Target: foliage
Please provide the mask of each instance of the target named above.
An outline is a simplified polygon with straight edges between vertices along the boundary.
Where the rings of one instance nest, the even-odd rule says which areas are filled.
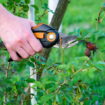
[[[92,25],[90,27],[85,29],[82,25],[82,27],[69,32],[66,27],[64,27],[64,31],[70,34],[74,34],[78,36],[79,36],[80,39],[90,42],[94,43],[97,47],[96,53],[92,53],[91,57],[86,56],[85,54],[86,46],[84,42],[81,42],[77,45],[69,49],[59,49],[53,48],[51,55],[47,63],[45,58],[39,55],[38,54],[28,59],[24,60],[20,62],[13,62],[9,63],[8,60],[9,56],[8,52],[3,49],[0,49],[0,59],[2,59],[2,62],[0,62],[0,105],[20,105],[18,104],[25,105],[29,105],[30,97],[31,96],[34,96],[36,100],[38,105],[101,105],[104,103],[105,91],[105,82],[104,84],[105,78],[105,47],[104,49],[105,43],[105,32],[103,27],[105,24],[104,20],[100,23],[97,24],[96,18],[97,20],[98,15],[99,10],[100,12],[101,5],[99,6],[102,2],[99,1],[101,0],[94,1],[89,0],[83,1],[85,0],[80,0],[80,3],[75,0],[74,0],[69,7],[64,20],[64,26],[68,26],[70,24],[72,25],[75,21],[78,25],[80,23],[87,22]],[[9,10],[16,15],[21,16],[26,18],[27,16],[27,12],[29,8],[28,5],[30,0],[0,0],[4,5]],[[48,11],[53,12],[49,9],[47,5],[47,1],[45,1],[39,0],[41,1],[36,0],[37,5],[32,5],[32,7],[36,9],[36,17],[37,15],[36,22],[38,23],[42,21],[46,22],[47,23],[46,15]],[[33,70],[37,68],[37,72],[40,72],[41,69],[44,69],[43,75],[39,81],[33,80],[35,79],[30,78],[30,72],[29,70],[31,66]],[[30,93],[28,89],[32,88],[37,91],[37,95],[35,97],[34,93]],[[29,83],[31,83],[35,84],[31,87],[30,87]],[[70,9],[71,14],[69,15],[68,13]],[[103,15],[102,13],[101,17],[102,19]],[[88,7],[91,5],[91,8]],[[78,9],[77,7],[78,4]],[[93,15],[88,15],[91,14]],[[74,18],[71,17],[73,16]]]

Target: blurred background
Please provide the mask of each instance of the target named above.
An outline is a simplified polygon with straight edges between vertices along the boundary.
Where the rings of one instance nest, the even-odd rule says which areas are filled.
[[[105,18],[104,20],[105,14],[105,5],[104,0],[71,0],[68,7],[63,20],[62,23],[62,32],[67,34],[70,35],[75,35],[93,44],[97,47],[97,50],[93,51],[91,51],[91,56],[87,56],[89,55],[85,53],[87,48],[86,43],[82,42],[72,47],[67,49],[53,48],[50,54],[49,58],[47,62],[48,63],[44,62],[45,58],[41,57],[42,61],[40,61],[39,57],[41,56],[37,55],[33,57],[28,60],[24,60],[20,62],[14,62],[10,64],[12,71],[9,71],[9,78],[5,77],[5,72],[1,72],[0,79],[2,88],[4,86],[4,90],[0,89],[1,95],[1,105],[2,105],[4,97],[5,92],[6,90],[7,94],[8,100],[6,105],[18,105],[18,104],[22,98],[22,95],[26,96],[28,92],[24,93],[23,90],[24,88],[28,87],[28,83],[34,83],[34,86],[32,88],[36,90],[38,94],[34,97],[37,101],[37,105],[105,105]],[[54,12],[48,8],[48,1],[46,0],[35,0],[35,5],[32,6],[35,8],[35,20],[37,24],[40,23],[44,23],[48,24],[48,11],[49,11],[53,14],[55,13]],[[40,81],[35,81],[34,80],[29,78],[29,68],[30,66],[37,69],[39,72],[41,68],[45,70],[43,70],[43,74]],[[9,56],[7,52],[3,50],[0,51],[0,56],[1,58],[6,55],[6,57],[4,57],[2,62],[0,62],[0,69],[3,70],[3,69],[7,70],[8,65],[7,60]],[[18,9],[13,13],[16,15],[21,16],[27,18],[27,12],[28,8],[26,4],[23,3],[22,7],[23,7],[24,12],[20,11],[19,10],[19,5],[15,5],[13,6]],[[14,11],[13,7],[7,5],[11,5],[11,1],[10,4],[5,5],[9,10],[13,12]],[[24,97],[24,105],[29,105],[25,99]],[[12,97],[10,97],[13,92],[16,96]],[[19,101],[15,101],[17,100],[17,96]],[[35,61],[36,67],[34,64]],[[13,104],[10,103],[13,102]]]

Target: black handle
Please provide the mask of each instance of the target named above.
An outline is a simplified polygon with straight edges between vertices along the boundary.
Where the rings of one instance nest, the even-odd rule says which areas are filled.
[[[58,31],[57,31],[53,28],[45,24],[39,24],[38,27],[36,25],[35,28],[33,26],[32,31],[37,38],[39,39],[41,43],[44,48],[50,48],[54,45],[59,41],[59,35]],[[40,36],[40,33],[44,33],[43,37],[41,38],[38,37],[38,32]],[[37,32],[37,36],[36,34]]]

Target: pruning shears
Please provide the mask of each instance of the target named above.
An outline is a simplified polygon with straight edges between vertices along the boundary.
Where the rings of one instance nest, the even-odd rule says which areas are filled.
[[[32,26],[32,31],[35,37],[40,40],[41,43],[44,48],[49,48],[53,47],[60,48],[58,47],[65,48],[69,48],[77,44],[78,44],[77,36],[65,35],[67,34],[60,33],[54,28],[48,25],[41,23],[37,25],[33,27]],[[9,60],[10,61],[12,61],[11,57]],[[16,54],[20,57],[22,57],[18,54]]]
[[[76,36],[71,36],[61,33],[60,34],[57,30],[50,26],[42,23],[39,24],[34,27],[32,27],[32,31],[35,37],[40,40],[41,43],[44,48],[48,48],[55,47],[59,48],[60,45],[62,48],[68,48],[73,46],[77,44],[78,43],[77,38]]]

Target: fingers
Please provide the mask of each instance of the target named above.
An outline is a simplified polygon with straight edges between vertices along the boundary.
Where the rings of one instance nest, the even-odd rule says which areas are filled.
[[[34,50],[35,52],[39,52],[42,51],[42,47],[43,48],[39,40],[35,38],[35,37],[32,32],[30,32],[31,34],[28,40],[29,43]]]
[[[11,49],[12,50],[8,50],[12,59],[12,60],[16,61],[20,61],[22,58],[25,59],[29,57],[29,55],[23,48],[19,47],[15,49],[17,50],[15,51]]]
[[[40,42],[34,35],[31,30],[31,27],[35,26],[35,23],[34,22],[29,20],[30,21],[23,20],[21,20],[25,22],[22,22],[26,24],[20,24],[23,26],[19,27],[18,26],[18,30],[19,28],[22,30],[18,31],[17,31],[13,33],[11,33],[15,36],[12,38],[14,40],[7,40],[4,42],[6,47],[8,50],[12,59],[16,61],[20,61],[21,59],[25,59],[29,57],[30,56],[34,55],[36,52],[40,52],[42,50],[42,46]],[[9,38],[11,34],[9,33],[8,36],[9,37],[5,39],[9,39]],[[19,54],[20,56],[20,57],[18,56]],[[17,32],[19,33],[16,33]]]
[[[15,61],[20,61],[21,59],[25,59],[29,57],[30,56],[34,55],[36,52],[40,52],[42,50],[42,46],[38,39],[35,38],[32,32],[31,33],[31,34],[26,42],[26,40],[23,40],[19,41],[11,46],[12,47],[6,46],[10,54],[11,58]],[[19,53],[20,57],[18,55]]]
[[[12,59],[12,60],[16,61],[20,61],[21,59],[25,59],[29,57],[30,56],[34,55],[35,53],[35,52],[27,42],[25,42],[23,47],[19,47],[21,46],[17,47],[17,45],[15,49],[9,49],[7,48],[9,52]]]
[[[18,55],[17,55],[15,51],[11,50],[8,50],[12,59],[12,60],[16,61],[20,61],[20,59]]]
[[[31,56],[35,54],[35,51],[34,50],[27,41],[24,41],[24,46],[23,47],[26,52]]]
[[[23,48],[19,47],[16,49],[16,51],[21,57],[25,59],[29,57],[29,55]]]
[[[30,37],[28,41],[31,46],[34,50],[36,52],[38,52],[42,51],[42,46],[39,40],[35,38],[34,33],[33,35],[32,31],[30,31]],[[33,21],[29,20],[31,27],[34,27],[36,25]]]

